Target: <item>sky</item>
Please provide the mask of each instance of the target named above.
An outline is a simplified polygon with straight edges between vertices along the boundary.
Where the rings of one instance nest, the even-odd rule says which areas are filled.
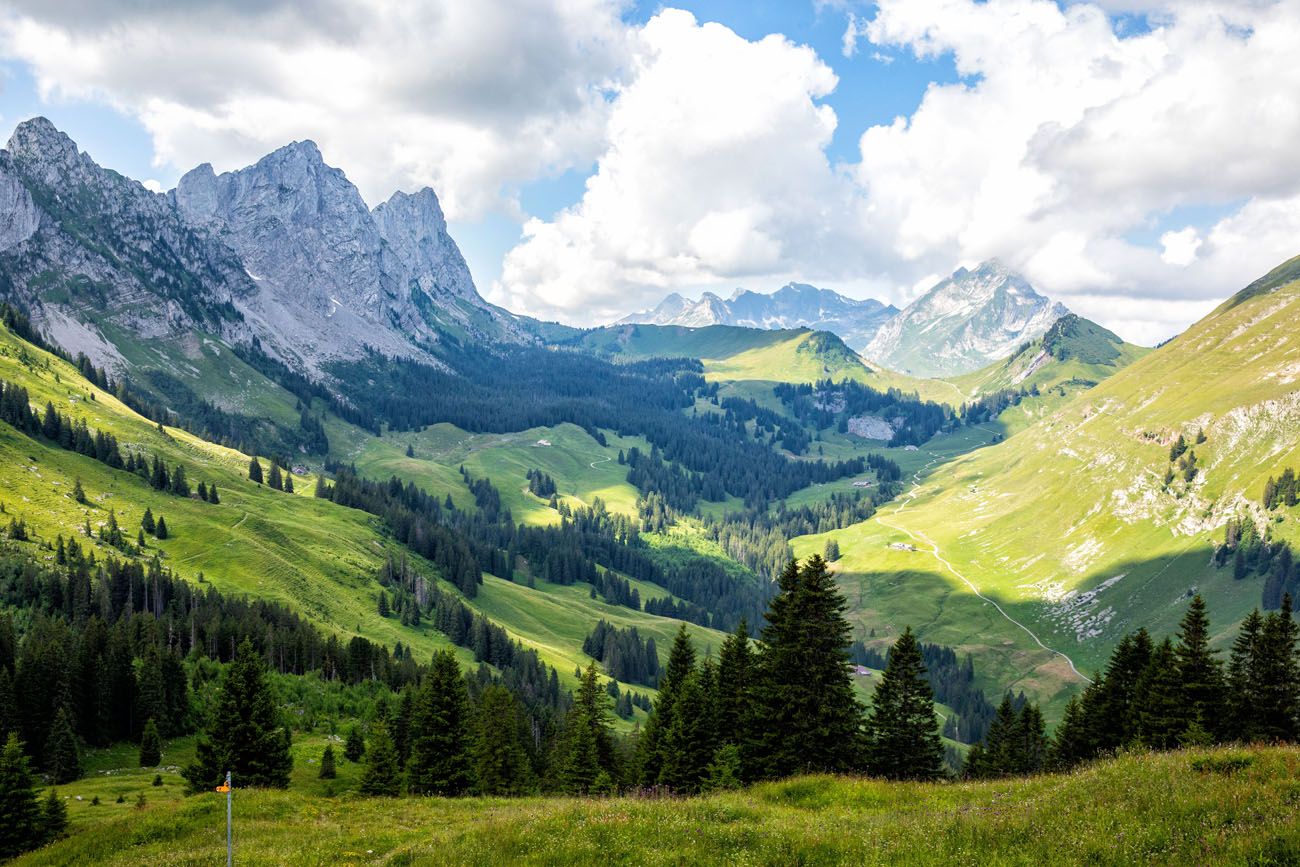
[[[37,113],[47,116],[101,163],[162,191],[200,162],[234,170],[293,140],[313,139],[374,206],[396,191],[434,187],[483,296],[518,312],[580,325],[600,324],[653,305],[669,292],[773,290],[792,279],[904,305],[957,267],[996,257],[1024,273],[1038,289],[1135,342],[1153,344],[1185,328],[1233,292],[1300,251],[1300,64],[1300,0],[878,0],[686,0],[671,4],[623,0],[217,0],[6,0],[0,4],[0,132]]]

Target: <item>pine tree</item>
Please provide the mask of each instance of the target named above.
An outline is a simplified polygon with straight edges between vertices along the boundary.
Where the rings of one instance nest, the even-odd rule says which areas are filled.
[[[1138,685],[1136,705],[1138,709],[1138,733],[1142,744],[1155,749],[1168,749],[1174,747],[1189,722],[1187,710],[1183,705],[1183,693],[1176,654],[1172,641],[1167,637],[1155,649]]]
[[[1281,601],[1281,609],[1267,616],[1260,634],[1255,662],[1255,680],[1258,685],[1258,735],[1266,740],[1293,742],[1300,738],[1300,660],[1297,656],[1297,624],[1292,615],[1292,601],[1289,594],[1284,594]]]
[[[359,762],[364,755],[366,750],[364,739],[358,726],[354,725],[349,731],[345,741],[344,754],[344,758],[350,762],[354,763]]]
[[[873,774],[892,779],[935,779],[943,775],[943,750],[933,703],[933,694],[927,679],[919,644],[908,626],[894,646],[873,698],[873,705],[868,727],[870,741],[869,754],[869,769]]]
[[[283,482],[281,470],[277,462],[273,460],[270,466],[269,476],[266,482],[269,487],[275,490],[283,490]]]
[[[358,790],[363,794],[396,797],[401,793],[402,784],[401,773],[398,763],[396,750],[383,720],[378,720],[371,727],[369,741],[365,749],[366,761]]]
[[[327,744],[322,754],[319,775],[320,779],[335,779],[337,774],[333,749],[331,744]]]
[[[824,559],[828,562],[835,562],[839,560],[841,556],[840,548],[836,539],[831,538],[826,541],[824,552]]]
[[[83,775],[77,738],[66,706],[60,706],[54,717],[53,723],[45,744],[46,768],[52,781],[57,785],[77,780]]]
[[[1195,595],[1181,622],[1175,652],[1178,675],[1181,680],[1183,705],[1186,717],[1186,726],[1194,722],[1207,732],[1217,733],[1224,723],[1225,689],[1221,665],[1215,655],[1219,652],[1210,648],[1209,622],[1204,601],[1200,595]]]
[[[691,794],[698,792],[707,775],[717,747],[715,706],[713,702],[716,685],[716,671],[710,660],[706,660],[702,666],[687,677],[675,702],[672,722],[663,739],[663,762],[658,783],[676,792]]]
[[[212,504],[220,504],[220,500],[216,485],[214,483],[209,486],[208,493],[208,501]]]
[[[286,469],[283,479],[282,491],[292,494],[295,490],[292,476],[290,472]]]
[[[171,483],[171,492],[177,496],[188,497],[190,493],[190,490],[183,465],[178,464],[172,476]]]
[[[42,833],[42,842],[47,843],[63,837],[68,827],[68,817],[67,806],[59,796],[56,790],[52,788],[48,792],[41,806],[40,822]]]
[[[750,737],[746,759],[747,769],[762,777],[781,777],[800,772],[847,772],[863,766],[863,709],[854,695],[848,655],[852,630],[842,614],[848,606],[820,556],[813,554],[801,568],[791,561],[778,580],[779,592],[770,603],[763,638],[764,649],[755,666]]]
[[[978,753],[974,752],[968,756],[963,773],[970,778],[981,778],[1002,777],[1016,772],[1016,752],[1018,745],[1018,718],[1010,693],[1005,693],[994,718],[990,723]]]
[[[1257,679],[1261,634],[1265,620],[1256,609],[1244,619],[1232,647],[1227,672],[1228,706],[1228,729],[1239,741],[1248,743],[1256,739],[1259,732],[1259,711],[1262,699],[1261,686]]]
[[[0,757],[0,858],[6,859],[39,846],[44,842],[44,830],[40,806],[26,758],[16,734],[10,733]]]
[[[1017,734],[1018,740],[1014,770],[1020,774],[1034,774],[1043,770],[1046,765],[1049,746],[1046,734],[1046,726],[1040,709],[1037,704],[1027,703],[1022,706],[1017,722]]]
[[[432,665],[416,693],[411,729],[410,757],[407,763],[408,786],[413,794],[461,795],[468,790],[472,782],[470,739],[471,711],[465,682],[454,654],[447,649],[434,654]]]
[[[183,771],[192,788],[197,791],[212,789],[222,781],[227,770],[233,773],[236,784],[245,787],[286,788],[292,766],[290,731],[280,720],[274,695],[267,677],[266,662],[246,638],[237,649],[235,659],[229,664],[207,730],[197,743],[195,761]]]
[[[672,724],[674,705],[684,683],[694,669],[696,653],[687,628],[684,622],[679,628],[670,651],[669,661],[659,681],[659,695],[638,745],[641,782],[646,785],[654,785],[658,783],[664,760],[664,739]]]
[[[160,764],[162,755],[162,741],[154,718],[150,717],[145,725],[140,744],[139,757],[139,766],[144,767],[155,767]]]
[[[156,531],[156,526],[155,519],[150,508],[147,507],[141,521],[141,528],[146,532],[152,534]]]
[[[480,700],[479,717],[473,752],[477,792],[486,795],[516,795],[527,790],[529,779],[528,758],[520,739],[520,714],[517,701],[509,690],[497,683],[485,688]]]
[[[87,501],[86,495],[80,479],[79,477],[75,479],[73,493],[74,500],[78,503],[84,505]]]
[[[399,758],[399,765],[405,766],[410,754],[411,728],[415,712],[415,688],[408,684],[402,691],[402,696],[390,727],[392,739]]]
[[[258,484],[262,484],[264,479],[261,465],[257,458],[253,456],[250,460],[248,478]]]
[[[747,739],[744,727],[747,717],[746,708],[752,672],[753,655],[746,621],[742,618],[735,631],[724,640],[720,648],[717,682],[717,729],[720,742],[739,745],[745,743]]]
[[[742,761],[739,745],[728,742],[719,748],[708,768],[702,791],[709,792],[722,791],[740,788],[743,784]]]
[[[208,493],[207,488],[204,482],[200,481],[197,486],[197,494],[200,500],[207,502],[208,500]]]
[[[164,517],[160,516],[157,520],[155,531],[156,538],[160,540],[166,540],[169,536],[169,530]]]
[[[386,592],[381,589],[378,595],[377,612],[380,617],[387,618],[391,616],[391,610]]]
[[[560,761],[559,778],[564,791],[571,794],[596,794],[608,789],[612,776],[613,745],[609,719],[607,694],[599,685],[596,667],[594,662],[584,671],[577,695],[566,721],[566,736]]]

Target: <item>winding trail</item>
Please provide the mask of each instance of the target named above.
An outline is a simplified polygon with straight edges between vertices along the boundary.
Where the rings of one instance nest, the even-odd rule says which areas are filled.
[[[590,468],[597,469],[597,464],[608,462],[612,460],[612,458],[607,456],[601,459],[594,461],[589,464]]]
[[[878,523],[905,534],[915,542],[928,546],[928,553],[941,563],[950,573],[961,581],[978,597],[995,608],[1000,615],[1023,631],[1042,649],[1065,660],[1074,674],[1082,680],[1090,684],[1092,680],[1077,669],[1073,661],[1068,655],[1045,644],[1032,630],[1009,614],[993,599],[984,595],[974,583],[958,570],[941,554],[939,546],[922,532],[910,530],[898,524],[887,521],[882,514],[877,513],[876,518]],[[940,460],[939,456],[935,457],[914,474],[911,489],[904,500],[891,513],[892,517],[901,514],[918,496],[921,473]]]

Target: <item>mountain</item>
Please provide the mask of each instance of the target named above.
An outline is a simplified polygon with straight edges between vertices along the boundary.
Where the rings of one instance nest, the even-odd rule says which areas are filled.
[[[37,324],[71,352],[81,351],[114,369],[125,368],[128,355],[140,360],[139,341],[156,341],[162,354],[192,342],[202,334],[236,345],[256,339],[266,351],[297,369],[317,376],[331,360],[362,357],[369,347],[391,355],[432,360],[446,339],[532,341],[530,324],[480,298],[432,190],[398,194],[371,211],[343,172],[326,164],[313,142],[295,142],[238,171],[218,175],[206,164],[187,173],[172,192],[162,195],[97,164],[45,118],[20,123],[0,159],[0,201],[6,205],[0,231],[0,291],[29,310]]]
[[[1039,338],[1023,344],[1011,357],[971,373],[951,378],[953,384],[973,396],[1008,389],[1048,388],[1065,385],[1077,388],[1091,387],[1146,354],[1150,350],[1126,342],[1103,326],[1069,312],[1059,319]]]
[[[863,353],[865,357],[889,368],[920,377],[939,377],[967,373],[1013,355],[1018,347],[1043,335],[1054,322],[1069,312],[1064,306],[1039,295],[1024,278],[994,259],[971,270],[960,268],[905,308],[879,329]]]
[[[871,521],[832,534],[845,554],[840,574],[872,602],[859,612],[866,629],[933,617],[927,628],[981,645],[983,664],[993,670],[1003,634],[1011,647],[1033,636],[1018,663],[1008,656],[1005,671],[1031,669],[1018,683],[1044,700],[1059,701],[1099,667],[1122,634],[1144,626],[1157,636],[1172,632],[1192,595],[1199,592],[1211,607],[1215,639],[1227,642],[1233,626],[1256,606],[1274,605],[1282,588],[1298,589],[1294,571],[1250,552],[1239,569],[1216,566],[1215,554],[1231,521],[1244,520],[1275,543],[1300,544],[1300,512],[1291,507],[1266,512],[1260,501],[1267,479],[1300,466],[1300,336],[1293,325],[1300,316],[1300,257],[1258,280],[1172,341],[1142,356],[998,444],[962,455],[931,472],[923,469],[907,499],[884,507]],[[810,536],[796,544],[796,554],[823,549],[825,536]],[[1068,323],[1063,330],[1086,334],[1093,329]],[[1115,344],[1088,340],[1107,355]],[[971,594],[995,601],[996,609]]]
[[[873,299],[858,300],[845,297],[833,291],[799,283],[790,283],[773,293],[767,294],[738,289],[728,300],[710,292],[704,293],[698,301],[693,302],[676,293],[671,294],[652,310],[627,316],[617,324],[648,324],[699,327],[714,325],[730,325],[772,330],[785,330],[803,327],[836,333],[852,347],[863,348],[881,326],[898,313],[898,309]]]

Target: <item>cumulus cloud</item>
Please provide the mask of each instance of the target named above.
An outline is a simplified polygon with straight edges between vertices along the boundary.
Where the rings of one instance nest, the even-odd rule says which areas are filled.
[[[1292,46],[1300,43],[1300,2],[1194,2],[1148,8],[1154,29],[1122,38],[1104,9],[1087,3],[1061,7],[1049,0],[882,0],[866,35],[876,45],[909,50],[922,57],[952,55],[962,81],[930,88],[914,114],[864,133],[856,175],[870,202],[870,232],[888,237],[890,247],[919,273],[953,260],[998,256],[1024,269],[1033,281],[1081,311],[1097,310],[1102,320],[1118,325],[1117,315],[1094,299],[1122,297],[1132,306],[1124,321],[1145,335],[1165,336],[1188,323],[1188,315],[1296,252],[1297,234],[1262,226],[1261,216],[1293,228],[1300,163],[1287,156],[1300,133],[1300,66],[1294,63]],[[1153,225],[1178,206],[1229,206],[1244,199],[1248,203],[1203,233],[1194,229],[1165,233],[1160,248],[1133,245],[1124,236]]]
[[[626,72],[629,30],[620,17],[622,3],[605,0],[437,0],[415,4],[391,0],[269,0],[202,0],[181,4],[150,0],[105,0],[90,4],[68,0],[14,0],[0,16],[0,52],[29,63],[43,94],[105,101],[138,117],[153,137],[156,162],[182,169],[207,160],[221,169],[239,167],[292,140],[313,138],[331,162],[344,166],[372,204],[397,189],[433,184],[451,218],[474,218],[490,210],[512,212],[518,187],[543,175],[588,165],[603,141],[610,89]]]
[[[515,309],[587,323],[605,321],[632,308],[654,303],[666,289],[706,285],[731,286],[749,279],[789,275],[860,276],[869,265],[851,180],[835,172],[824,154],[837,122],[834,112],[820,101],[838,84],[835,74],[812,50],[775,35],[749,42],[720,24],[700,24],[687,12],[666,9],[646,24],[637,41],[635,75],[614,99],[607,145],[580,201],[548,222],[532,221],[524,227],[524,241],[507,255],[493,298]]]

